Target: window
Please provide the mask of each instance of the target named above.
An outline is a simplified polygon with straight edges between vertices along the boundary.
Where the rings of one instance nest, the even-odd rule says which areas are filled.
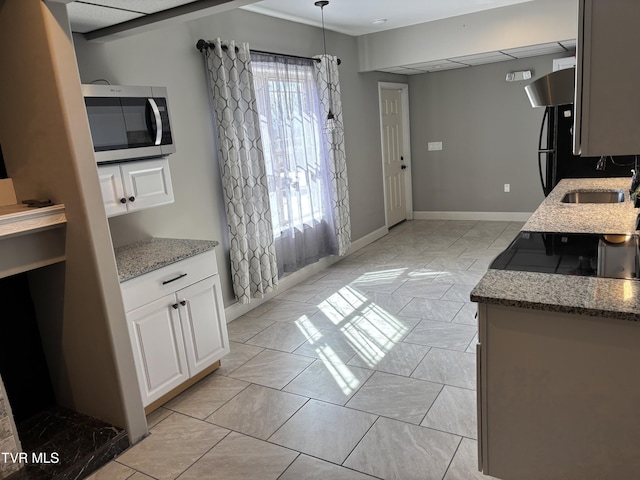
[[[332,214],[329,191],[330,183],[328,176],[328,157],[324,143],[321,112],[318,97],[313,60],[252,53],[251,59],[268,182],[276,251],[281,272],[293,271],[324,256],[334,253],[335,240],[332,227]]]

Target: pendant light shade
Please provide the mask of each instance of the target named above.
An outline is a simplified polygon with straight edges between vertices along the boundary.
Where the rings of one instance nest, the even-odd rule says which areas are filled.
[[[333,103],[332,100],[332,87],[329,69],[327,67],[327,79],[329,106],[327,117],[325,123],[325,131],[332,132],[338,129],[338,123],[332,110]],[[329,0],[319,0],[314,3],[314,5],[320,7],[321,11],[322,26],[324,57],[327,58],[326,38],[326,34],[324,20],[324,7],[329,4]]]

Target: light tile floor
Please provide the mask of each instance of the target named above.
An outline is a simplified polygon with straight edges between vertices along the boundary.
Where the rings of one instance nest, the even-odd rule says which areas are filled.
[[[468,295],[494,258],[515,236],[523,225],[509,222],[441,221],[409,221],[392,228],[389,234],[228,325],[232,353],[223,359],[221,368],[149,416],[150,435],[92,476],[92,480],[196,479],[255,480],[363,480],[375,478],[387,480],[469,480],[490,478],[477,473],[477,443],[475,375],[476,310]]]

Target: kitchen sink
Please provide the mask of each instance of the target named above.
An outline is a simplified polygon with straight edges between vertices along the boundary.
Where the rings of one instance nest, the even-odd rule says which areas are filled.
[[[624,192],[617,191],[613,190],[609,191],[596,191],[580,190],[570,192],[565,195],[562,200],[563,203],[619,203],[624,201]]]

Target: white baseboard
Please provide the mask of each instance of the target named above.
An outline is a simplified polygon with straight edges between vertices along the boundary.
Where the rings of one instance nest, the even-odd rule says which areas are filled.
[[[384,226],[364,236],[359,239],[352,242],[350,247],[347,253],[349,255],[363,248],[381,238],[388,234],[389,230],[386,226]]]
[[[414,220],[467,220],[490,221],[503,221],[526,222],[532,214],[532,212],[466,212],[444,211],[414,211]]]
[[[225,308],[225,312],[226,322],[228,323],[245,314],[294,286],[298,285],[314,275],[320,272],[343,258],[338,256],[331,256],[323,258],[319,261],[280,279],[277,290],[266,295],[261,299],[252,299],[251,304],[245,304],[235,303]],[[388,233],[387,227],[383,227],[357,240],[353,241],[346,255],[353,253],[381,238]]]

